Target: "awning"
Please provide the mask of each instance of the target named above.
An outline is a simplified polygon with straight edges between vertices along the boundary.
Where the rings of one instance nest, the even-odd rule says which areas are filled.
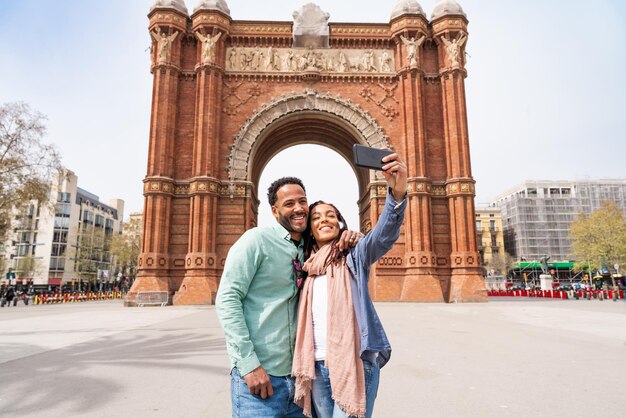
[[[51,285],[61,285],[62,281],[62,278],[49,278],[48,280],[48,284]]]

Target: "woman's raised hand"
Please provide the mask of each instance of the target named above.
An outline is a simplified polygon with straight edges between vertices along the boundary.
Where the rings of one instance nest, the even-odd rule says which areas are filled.
[[[402,161],[397,153],[386,155],[382,160],[385,164],[383,167],[383,173],[388,185],[392,190],[394,198],[397,202],[401,202],[404,198],[407,190],[407,167],[404,161]]]

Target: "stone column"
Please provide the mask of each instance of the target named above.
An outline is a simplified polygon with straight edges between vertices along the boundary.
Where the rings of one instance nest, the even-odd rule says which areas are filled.
[[[142,250],[138,260],[138,275],[128,295],[128,305],[134,305],[138,291],[171,291],[169,280],[169,242],[170,232],[169,228],[173,190],[173,161],[176,124],[177,104],[174,100],[178,95],[180,69],[181,41],[186,29],[187,16],[175,10],[154,10],[149,14],[150,22],[149,30],[153,39],[151,50],[152,64],[151,68],[154,78],[147,175],[144,181],[144,193],[145,197],[143,223]]]
[[[466,29],[467,21],[463,16],[445,16],[433,22],[433,36],[439,47],[439,69],[441,80],[446,163],[447,169],[446,194],[448,198],[450,221],[451,251],[450,257],[451,273],[450,286],[446,296],[447,302],[486,302],[486,294],[476,238],[474,199],[475,194],[474,181],[471,174],[466,102],[464,80],[467,74],[464,67],[464,46],[467,35]]]
[[[220,268],[216,252],[217,218],[220,183],[218,176],[222,89],[224,73],[225,53],[224,41],[229,30],[230,18],[216,10],[200,10],[192,15],[192,30],[197,42],[197,64],[195,68],[197,76],[195,120],[192,166],[192,177],[190,181],[190,203],[189,244],[185,264],[185,277],[173,300],[175,305],[198,304],[213,304],[218,285]]]

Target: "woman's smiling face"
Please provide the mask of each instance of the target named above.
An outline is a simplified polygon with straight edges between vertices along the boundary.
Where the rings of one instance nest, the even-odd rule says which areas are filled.
[[[327,204],[320,204],[315,206],[310,214],[311,231],[316,242],[319,247],[333,240],[339,236],[340,228],[338,217],[334,208]]]

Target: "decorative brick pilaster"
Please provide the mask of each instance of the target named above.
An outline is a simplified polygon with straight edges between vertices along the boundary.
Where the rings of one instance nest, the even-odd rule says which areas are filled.
[[[220,115],[224,67],[224,40],[227,35],[230,18],[217,10],[202,10],[192,16],[192,31],[198,40],[195,71],[197,80],[196,87],[195,120],[192,163],[192,177],[190,185],[189,234],[188,252],[185,263],[185,276],[173,299],[174,305],[201,304],[213,304],[218,285],[220,268],[216,251],[217,217],[220,183],[218,179]]]
[[[470,153],[464,80],[466,73],[464,66],[464,47],[467,37],[467,21],[464,17],[447,15],[433,22],[433,36],[439,48],[439,71],[441,79],[441,92],[443,104],[443,118],[447,172],[446,190],[450,219],[451,250],[450,257],[451,279],[445,295],[448,302],[462,301],[467,302],[486,301],[486,291],[482,274],[476,240],[474,198],[475,194],[474,183],[471,173]]]
[[[154,78],[147,175],[144,181],[144,206],[142,248],[138,263],[138,272],[137,277],[128,295],[128,302],[132,305],[138,291],[172,291],[169,272],[170,264],[169,256],[170,222],[174,184],[172,179],[174,175],[173,159],[171,157],[174,153],[177,110],[175,98],[178,94],[181,56],[181,39],[186,30],[187,17],[178,11],[154,9],[150,14],[150,30],[153,40],[151,51],[152,64],[151,69]],[[164,52],[160,42],[168,42],[167,48]]]

